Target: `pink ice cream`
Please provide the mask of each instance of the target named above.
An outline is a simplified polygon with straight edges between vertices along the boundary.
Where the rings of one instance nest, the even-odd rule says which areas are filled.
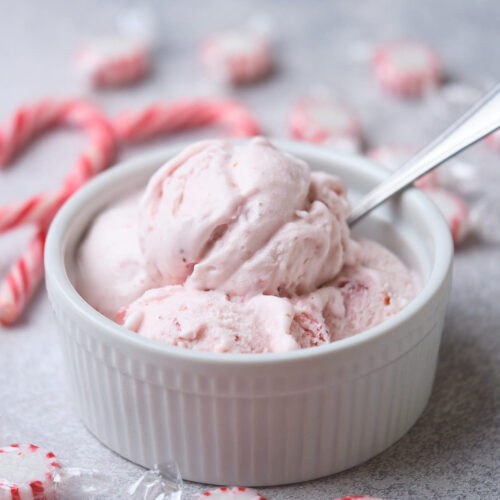
[[[320,325],[327,330],[327,343],[345,338],[366,330],[386,320],[404,308],[415,296],[418,286],[418,280],[395,255],[381,245],[369,240],[360,240],[361,252],[359,261],[355,265],[345,266],[333,281],[310,294],[292,299],[295,310],[295,319],[303,327],[308,323],[312,325]],[[309,338],[299,338],[300,347],[308,347]]]
[[[195,144],[167,163],[151,178],[137,208],[136,198],[129,198],[103,212],[93,224],[79,251],[77,288],[85,299],[104,314],[143,336],[173,345],[195,349],[220,352],[281,352],[332,342],[366,330],[398,312],[414,297],[417,288],[414,276],[395,255],[374,242],[352,240],[346,222],[349,210],[344,186],[338,178],[324,173],[312,172],[304,161],[277,150],[265,139],[257,138],[238,146],[222,141],[208,141]]]
[[[294,315],[294,308],[289,299],[259,294],[247,299],[240,297],[230,297],[219,291],[201,291],[176,285],[149,290],[128,307],[124,319],[124,326],[144,336],[170,344],[189,348],[221,352],[276,352],[293,350],[300,347],[289,332]]]
[[[162,287],[148,291],[122,311],[119,318],[126,327],[146,337],[173,345],[217,352],[280,352],[325,344],[356,334],[384,321],[402,309],[416,294],[415,280],[396,256],[375,242],[363,240],[361,244],[361,256],[359,262],[352,266],[346,266],[332,282],[308,294],[291,298],[259,294],[247,299],[240,296],[231,296],[219,291],[202,291],[178,285]]]
[[[312,173],[305,162],[277,150],[266,139],[258,138],[241,147],[222,141],[208,141],[195,144],[165,165],[151,178],[141,203],[139,229],[140,240],[150,276],[167,284],[181,284],[201,290],[218,290],[241,296],[252,296],[256,294],[290,295],[310,292],[336,275],[344,264],[355,263],[357,255],[357,244],[351,240],[345,220],[349,211],[343,184],[336,178],[320,173]]]
[[[140,249],[137,233],[137,208],[141,194],[137,192],[120,201],[97,216],[81,245],[79,250],[75,280],[75,285],[82,297],[101,313],[113,319],[120,308],[127,305],[152,287],[157,286],[146,272],[144,258]]]

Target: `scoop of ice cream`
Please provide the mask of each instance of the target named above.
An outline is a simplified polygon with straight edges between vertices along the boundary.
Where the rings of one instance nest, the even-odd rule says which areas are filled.
[[[148,291],[119,313],[119,318],[125,327],[146,337],[172,345],[207,351],[248,353],[281,352],[321,345],[359,333],[380,323],[402,309],[416,294],[416,283],[414,277],[397,257],[385,248],[371,241],[361,241],[361,261],[355,265],[345,267],[334,281],[308,294],[291,298],[258,294],[250,298],[231,296],[219,291],[202,291],[178,285],[164,287]]]
[[[346,221],[349,209],[342,183],[335,177],[326,174],[312,173],[305,162],[275,148],[264,138],[256,138],[241,146],[221,141],[209,141],[195,144],[167,163],[151,178],[141,203],[139,228],[140,240],[150,276],[166,285],[177,284],[200,290],[217,290],[240,296],[252,296],[262,293],[283,296],[309,292],[336,276],[344,264],[354,264],[357,256],[357,244],[350,239]]]
[[[82,296],[99,311],[143,336],[176,346],[208,351],[245,353],[280,352],[321,345],[359,333],[380,323],[401,310],[415,296],[418,285],[415,277],[395,255],[375,242],[351,239],[346,221],[349,209],[343,184],[335,176],[311,171],[306,163],[276,149],[264,139],[258,138],[238,147],[224,141],[208,141],[193,145],[165,165],[152,177],[138,207],[138,194],[132,195],[102,212],[93,223],[77,254],[76,285]]]
[[[76,261],[75,286],[86,301],[96,309],[113,320],[118,309],[128,304],[143,294],[146,290],[155,286],[154,282],[145,271],[144,259],[139,246],[137,231],[137,207],[141,193],[136,193],[126,198],[99,214],[94,221],[78,250]]]
[[[261,295],[246,299],[239,297],[230,298],[226,294],[216,291],[201,291],[177,285],[150,290],[120,313],[119,317],[123,322],[124,326],[146,337],[172,345],[214,352],[238,352],[242,353],[263,352],[280,352],[293,350],[299,347],[289,330],[294,314],[293,306],[288,299]]]
[[[345,266],[332,282],[312,293],[293,299],[297,322],[303,327],[305,323],[324,325],[330,342],[354,335],[381,323],[401,310],[415,297],[418,287],[418,279],[402,262],[402,261],[386,248],[371,240],[361,240],[361,256],[357,265]],[[303,340],[296,334],[300,346],[307,345],[308,339]]]
[[[327,319],[333,340],[338,340],[361,332],[386,320],[403,309],[415,296],[419,287],[418,277],[406,267],[400,259],[386,248],[371,240],[362,240],[362,256],[358,265],[345,267],[335,280],[334,285],[342,294],[345,311],[343,316],[339,318],[332,317]]]

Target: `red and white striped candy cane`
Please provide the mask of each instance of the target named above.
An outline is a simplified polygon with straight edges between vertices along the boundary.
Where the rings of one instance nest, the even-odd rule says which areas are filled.
[[[24,253],[12,267],[5,279],[0,284],[0,324],[8,324],[16,319],[39,282],[43,274],[43,246],[47,227],[60,206],[82,185],[113,162],[116,152],[116,141],[114,132],[106,117],[90,103],[80,100],[43,100],[34,105],[21,107],[11,118],[0,135],[0,165],[4,165],[22,151],[33,138],[55,126],[73,126],[87,131],[90,138],[89,144],[68,174],[60,188],[32,196],[20,201],[12,202],[0,207],[0,233],[21,225],[32,223],[38,227],[38,232]]]
[[[0,233],[24,224],[33,223],[42,228],[46,228],[59,208],[69,196],[91,178],[112,163],[116,152],[116,139],[126,143],[144,140],[173,132],[212,125],[223,125],[230,136],[245,137],[259,134],[259,127],[249,110],[241,104],[234,101],[214,99],[193,99],[154,104],[139,112],[129,112],[118,115],[112,126],[100,111],[87,102],[80,100],[44,100],[34,105],[21,107],[12,117],[0,135],[0,168],[12,159],[36,136],[55,126],[67,125],[85,129],[90,134],[90,143],[64,181],[61,188],[33,196],[21,201],[12,202],[0,207]],[[8,324],[17,318],[42,276],[43,266],[43,242],[45,231],[41,229],[26,251],[14,265],[6,278],[0,285],[0,323]]]
[[[52,126],[60,119],[60,115],[63,109],[59,104],[49,99],[44,99],[33,105],[27,106],[21,106],[10,118],[3,130],[0,130],[0,168],[5,167],[24,146],[40,132]]]
[[[18,317],[24,306],[29,299],[43,275],[43,258],[46,230],[38,230],[36,234],[33,238],[24,252],[12,266],[0,286],[0,324],[9,324]]]
[[[153,104],[141,111],[136,112],[130,111],[118,115],[114,121],[114,127],[119,141],[126,142],[136,142],[183,130],[203,127],[211,125],[221,125],[226,128],[228,135],[235,137],[247,137],[258,135],[260,131],[258,124],[248,109],[238,102],[228,100],[210,99],[192,99]]]
[[[54,101],[45,100],[31,107],[25,106],[16,112],[0,135],[0,160],[3,165],[17,154],[37,135],[56,125],[66,125],[78,127],[88,131],[90,138],[90,142],[64,181],[61,188],[32,196],[20,201],[12,202],[0,207],[0,233],[23,224],[36,222],[47,223],[71,194],[93,176],[111,164],[115,157],[116,143],[113,131],[107,119],[91,104],[78,100]]]

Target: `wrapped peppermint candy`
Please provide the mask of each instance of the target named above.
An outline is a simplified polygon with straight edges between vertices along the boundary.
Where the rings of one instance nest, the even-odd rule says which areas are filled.
[[[273,51],[272,22],[269,16],[262,14],[255,15],[243,26],[212,33],[203,39],[199,48],[199,60],[206,76],[218,85],[239,85],[252,83],[265,77],[273,70]]]
[[[362,140],[362,132],[361,125],[356,112],[331,94],[327,89],[318,86],[308,94],[297,100],[290,111],[288,121],[289,135],[295,139],[320,144],[345,153],[355,153],[360,151]]]
[[[434,49],[425,43],[418,41],[402,40],[388,43],[377,48],[373,56],[372,63],[373,72],[380,84],[387,92],[400,97],[420,97],[438,86],[442,78],[442,72],[440,58]]]
[[[154,19],[149,12],[142,10],[135,10],[127,12],[119,18],[114,29],[107,33],[90,37],[80,46],[77,52],[75,61],[77,72],[92,86],[99,88],[121,87],[134,84],[145,78],[150,71],[155,37]]]
[[[54,453],[32,444],[27,445],[21,444],[11,444],[11,445],[0,448],[0,499],[29,500],[35,499],[56,500],[56,488],[55,477],[61,468]]]
[[[134,500],[181,500],[182,496],[183,484],[177,464],[174,461],[160,466],[156,465],[153,469],[146,472],[128,489],[129,497]]]
[[[197,496],[192,498],[191,500],[203,500],[207,498],[211,500],[267,500],[256,491],[252,489],[243,487],[221,487],[212,490],[206,491]]]
[[[0,448],[0,500],[54,500],[58,499],[71,500],[91,499],[97,496],[109,493],[108,489],[109,477],[94,470],[64,467],[53,452],[31,444],[20,444],[16,443]]]

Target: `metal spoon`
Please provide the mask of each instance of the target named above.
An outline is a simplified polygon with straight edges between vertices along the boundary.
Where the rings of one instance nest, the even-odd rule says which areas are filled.
[[[455,122],[425,148],[367,194],[354,208],[347,222],[351,226],[379,205],[421,177],[461,151],[467,148],[485,136],[500,128],[500,82],[460,118]]]

